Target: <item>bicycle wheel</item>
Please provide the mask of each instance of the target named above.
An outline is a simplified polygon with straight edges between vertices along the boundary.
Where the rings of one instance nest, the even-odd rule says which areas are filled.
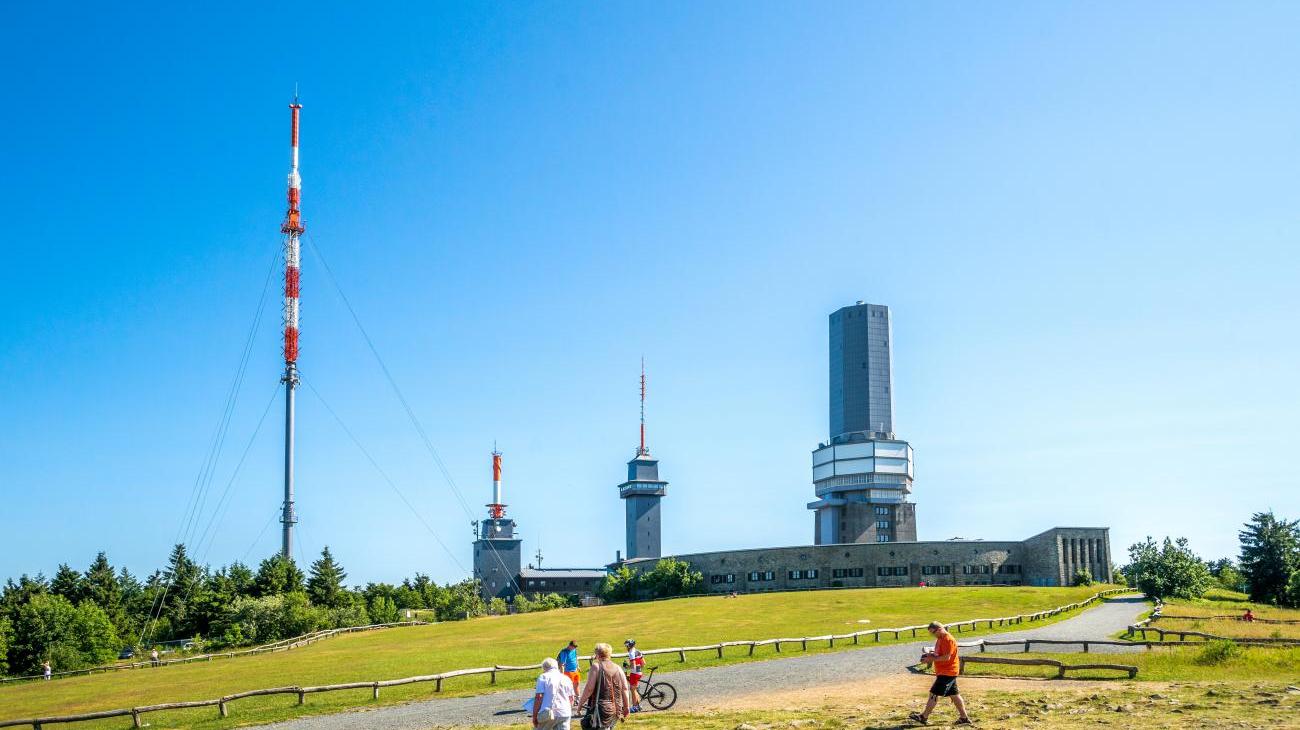
[[[657,710],[667,710],[674,704],[677,698],[677,694],[675,688],[671,685],[665,682],[656,682],[648,687],[642,696],[643,701],[648,702],[651,706]]]

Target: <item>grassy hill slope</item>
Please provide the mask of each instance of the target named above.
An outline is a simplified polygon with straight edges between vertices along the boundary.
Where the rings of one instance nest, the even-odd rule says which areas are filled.
[[[708,597],[547,612],[351,634],[292,651],[193,664],[0,686],[0,719],[72,713],[174,701],[206,699],[248,689],[293,685],[312,685],[396,678],[470,667],[532,663],[553,655],[571,638],[579,641],[584,654],[599,640],[619,646],[624,638],[635,637],[642,648],[703,644],[721,641],[842,633],[858,630],[1029,613],[1081,600],[1106,586],[1075,588],[987,587],[875,589],[743,595],[736,598]],[[231,717],[220,722],[212,708],[147,716],[154,727],[228,727],[374,703],[367,690],[311,696],[303,708],[287,697],[249,699],[231,705]],[[381,703],[431,697],[434,687],[426,684],[384,690]],[[470,694],[489,690],[485,677],[469,677],[448,682],[443,693]],[[739,649],[733,657],[691,656],[690,667],[746,660]],[[531,674],[502,674],[497,688],[531,685]],[[130,723],[118,720],[84,724],[77,727],[129,727]],[[658,664],[676,666],[675,658],[657,657]],[[772,654],[770,646],[755,655],[764,659]]]

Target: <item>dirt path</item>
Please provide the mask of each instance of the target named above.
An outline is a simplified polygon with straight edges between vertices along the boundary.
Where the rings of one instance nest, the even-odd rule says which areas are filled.
[[[699,711],[764,695],[770,708],[773,695],[785,697],[849,696],[849,691],[864,692],[864,680],[905,683],[907,691],[923,692],[927,679],[906,674],[903,670],[915,662],[925,644],[919,641],[849,650],[662,673],[657,677],[670,682],[678,689],[679,701],[673,710]],[[399,730],[424,730],[435,727],[456,727],[478,724],[522,724],[526,720],[520,704],[527,698],[527,689],[474,696],[432,700],[299,719],[267,726],[279,730],[339,730],[354,728],[381,728]],[[1038,628],[997,635],[999,639],[1044,638],[1075,640],[1106,638],[1130,625],[1148,606],[1140,597],[1109,601],[1066,620]],[[1082,685],[1071,681],[1070,687],[1077,689]],[[1014,682],[990,678],[989,682]]]

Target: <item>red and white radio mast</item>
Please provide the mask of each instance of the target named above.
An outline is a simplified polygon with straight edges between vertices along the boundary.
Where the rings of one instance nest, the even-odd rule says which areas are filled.
[[[492,455],[493,485],[493,502],[487,506],[489,509],[489,516],[493,519],[500,519],[504,518],[506,505],[502,503],[502,454],[494,448]]]
[[[299,327],[300,249],[300,236],[305,230],[301,217],[300,204],[301,180],[299,172],[299,120],[301,105],[295,92],[294,102],[289,105],[291,112],[291,168],[288,175],[287,196],[287,210],[281,229],[284,239],[285,276],[284,283],[284,321],[283,350],[285,369],[282,381],[286,388],[284,500],[282,518],[282,555],[286,558],[292,557],[292,527],[297,521],[294,509],[294,404],[295,390],[299,383],[297,368]]]

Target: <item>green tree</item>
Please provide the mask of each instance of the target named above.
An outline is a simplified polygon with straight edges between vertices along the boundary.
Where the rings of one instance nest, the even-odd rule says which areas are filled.
[[[637,597],[638,581],[639,574],[628,566],[623,565],[607,574],[602,580],[597,593],[606,601],[611,603],[632,600]]]
[[[437,620],[442,621],[458,620],[485,615],[487,610],[487,605],[480,596],[478,580],[468,579],[458,583],[447,585],[441,595],[439,602],[434,608]]]
[[[40,669],[42,662],[48,659],[56,671],[73,670],[110,662],[116,654],[119,642],[115,629],[102,609],[87,600],[75,607],[64,596],[44,593],[35,595],[30,602],[20,608],[12,627],[13,641],[9,654],[13,668],[21,673],[34,673]]]
[[[1089,570],[1081,568],[1074,573],[1073,580],[1073,586],[1088,586],[1093,585],[1094,581],[1093,576]]]
[[[391,598],[381,595],[376,595],[371,601],[368,612],[371,623],[376,625],[383,624],[394,623],[399,620],[399,614],[397,606]]]
[[[1129,549],[1130,563],[1125,569],[1128,583],[1153,598],[1199,598],[1213,585],[1213,579],[1205,565],[1188,547],[1186,538],[1171,539],[1167,537],[1160,546],[1149,536],[1144,542],[1133,544]]]
[[[9,670],[8,657],[9,650],[13,637],[12,624],[10,620],[7,616],[0,616],[0,676],[7,675]]]
[[[254,581],[254,594],[261,597],[286,594],[303,590],[304,575],[291,558],[287,558],[279,553],[261,562]]]
[[[125,620],[122,602],[122,588],[118,581],[115,570],[108,560],[105,553],[100,551],[84,575],[83,586],[83,597],[101,607],[117,627],[121,626]]]
[[[60,564],[50,584],[50,592],[64,597],[74,604],[83,597],[82,575],[66,564]]]
[[[662,598],[695,594],[701,592],[703,587],[703,576],[701,572],[693,570],[689,563],[673,558],[666,558],[659,561],[651,571],[640,576],[640,582],[653,598]]]
[[[348,577],[342,566],[334,560],[329,548],[325,546],[322,551],[321,557],[312,564],[310,570],[310,577],[307,583],[307,592],[314,604],[328,608],[337,608],[347,604],[346,590],[342,582]]]
[[[1294,608],[1300,608],[1300,569],[1292,574],[1287,587],[1286,598],[1284,602],[1287,605]]]
[[[1300,567],[1300,521],[1290,521],[1279,519],[1270,511],[1255,514],[1239,533],[1240,547],[1239,568],[1244,577],[1252,600],[1276,604],[1284,602],[1291,577]]]

